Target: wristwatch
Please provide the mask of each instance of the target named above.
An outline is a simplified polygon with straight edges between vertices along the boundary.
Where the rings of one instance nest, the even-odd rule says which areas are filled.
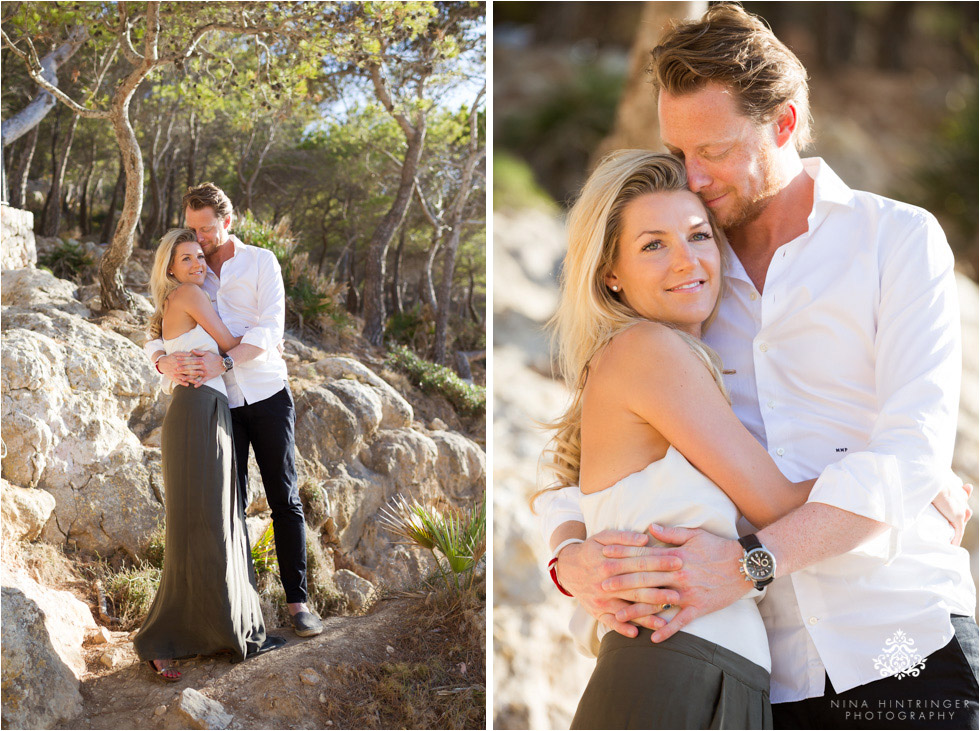
[[[763,546],[755,534],[750,534],[738,539],[744,551],[743,556],[739,561],[739,569],[746,581],[752,582],[755,588],[760,591],[773,581],[776,568],[775,556]]]
[[[230,355],[225,355],[222,360],[225,373],[230,370],[234,367],[234,362]]]

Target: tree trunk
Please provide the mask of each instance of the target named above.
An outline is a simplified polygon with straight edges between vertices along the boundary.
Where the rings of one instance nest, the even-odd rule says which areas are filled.
[[[186,182],[188,188],[193,187],[197,184],[196,179],[196,159],[199,147],[200,131],[200,122],[196,116],[196,112],[191,111],[190,124],[189,144],[186,164],[187,174]]]
[[[626,86],[620,99],[613,132],[599,145],[592,155],[593,164],[613,150],[626,148],[647,149],[659,151],[664,150],[660,138],[656,104],[657,100],[651,89],[647,72],[650,62],[650,52],[658,43],[671,21],[697,18],[707,9],[706,0],[693,0],[685,2],[648,2],[643,4],[642,15],[630,53],[630,68]]]
[[[83,236],[88,235],[91,231],[89,200],[91,180],[93,176],[96,166],[97,143],[93,140],[90,152],[88,165],[83,175],[79,198],[79,210],[78,215],[80,232]]]
[[[442,279],[440,283],[438,295],[438,306],[436,312],[436,318],[434,352],[434,362],[441,365],[446,365],[447,357],[448,322],[451,303],[452,282],[455,269],[455,261],[460,239],[460,233],[459,229],[461,224],[457,223],[449,233],[448,240],[444,246]]]
[[[79,118],[77,115],[73,115],[67,131],[61,155],[55,155],[55,145],[52,146],[53,164],[52,182],[45,205],[42,222],[42,236],[57,236],[60,227],[62,211],[62,189],[68,157]]]
[[[99,273],[101,302],[103,311],[115,309],[130,310],[132,305],[132,298],[125,288],[121,269],[131,256],[134,243],[134,235],[138,221],[143,197],[143,160],[136,136],[129,120],[129,105],[132,90],[113,105],[112,124],[121,153],[125,172],[125,194],[122,212],[110,245],[100,261]],[[131,78],[127,80],[134,90],[141,78],[135,84]]]
[[[422,302],[431,307],[434,311],[437,307],[437,298],[434,285],[434,263],[441,244],[440,229],[434,229],[433,236],[432,245],[429,251],[421,276],[419,297]]]
[[[475,275],[471,268],[469,272],[469,286],[466,301],[468,311],[475,324],[482,325],[484,321],[475,307],[474,301],[475,285]]]
[[[25,208],[27,183],[39,133],[39,126],[34,126],[27,135],[18,153],[15,165],[10,178],[10,198],[11,206],[15,208]]]
[[[120,153],[119,170],[107,212],[103,224],[100,235],[100,242],[105,243],[110,241],[114,231],[114,222],[119,200],[124,194],[125,188],[125,169],[121,154]]]
[[[419,115],[418,123],[412,135],[407,138],[408,145],[402,165],[400,183],[393,204],[373,233],[368,246],[365,277],[363,309],[365,322],[362,334],[372,345],[378,346],[382,344],[386,316],[384,304],[385,260],[389,244],[407,211],[414,187],[416,174],[424,145],[426,123],[423,115]]]
[[[404,310],[400,286],[400,272],[402,255],[406,239],[406,235],[405,226],[403,225],[400,230],[399,241],[394,253],[394,258],[392,270],[392,275],[389,290],[393,314],[401,315]]]

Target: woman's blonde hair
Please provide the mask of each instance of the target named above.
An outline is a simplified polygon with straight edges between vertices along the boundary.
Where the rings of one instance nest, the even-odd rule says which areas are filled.
[[[162,237],[154,259],[149,282],[152,299],[155,306],[155,310],[149,321],[148,330],[151,337],[155,339],[161,337],[163,312],[164,304],[171,293],[181,284],[169,271],[172,264],[175,250],[178,244],[197,241],[196,234],[191,229],[172,229]]]
[[[621,296],[606,286],[605,278],[615,264],[625,208],[630,202],[647,194],[688,190],[684,164],[674,156],[640,150],[619,150],[603,159],[587,181],[568,218],[568,250],[563,263],[558,310],[551,321],[553,351],[557,350],[557,359],[561,374],[572,394],[571,404],[564,414],[549,425],[556,433],[545,452],[546,466],[557,475],[557,483],[547,490],[578,484],[581,448],[582,394],[588,374],[588,364],[597,352],[619,333],[637,323],[646,321],[631,308]],[[719,357],[700,340],[676,328],[673,323],[663,322],[675,330],[703,362],[726,397]],[[725,238],[707,208],[707,217],[720,252]],[[714,319],[719,305],[717,300],[703,327]]]

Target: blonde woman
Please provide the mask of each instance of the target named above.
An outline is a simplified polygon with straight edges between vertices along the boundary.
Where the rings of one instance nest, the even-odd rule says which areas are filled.
[[[162,429],[162,457],[166,504],[165,558],[161,582],[148,616],[134,642],[138,654],[164,681],[177,682],[181,676],[171,662],[177,658],[230,651],[234,661],[278,647],[285,641],[266,636],[245,529],[244,506],[237,486],[231,420],[224,382],[220,376],[203,383],[175,386]],[[202,287],[207,269],[204,254],[193,231],[178,228],[165,234],[157,251],[149,285],[156,308],[150,323],[151,337],[162,337],[167,352],[197,351],[225,352],[240,343],[221,321]]]
[[[643,531],[652,524],[701,528],[734,540],[739,514],[760,528],[803,503],[813,482],[791,483],[782,475],[765,450],[740,423],[729,406],[718,358],[699,338],[716,313],[722,286],[721,232],[698,197],[688,190],[683,163],[668,155],[626,149],[608,156],[593,172],[571,213],[560,304],[553,324],[562,373],[574,395],[571,405],[559,421],[549,453],[559,487],[579,484],[588,534],[610,528]],[[768,641],[754,597],[748,596],[723,610],[690,622],[682,631],[659,644],[651,643],[651,630],[641,628],[634,639],[611,632],[580,610],[571,627],[581,648],[599,658],[571,728],[771,728]],[[655,622],[660,627],[678,611],[666,604]]]

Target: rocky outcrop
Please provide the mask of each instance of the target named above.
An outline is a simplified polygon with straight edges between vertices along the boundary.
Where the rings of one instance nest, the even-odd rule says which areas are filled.
[[[3,728],[51,728],[76,716],[81,710],[82,699],[79,690],[79,679],[85,669],[81,648],[86,634],[97,630],[88,607],[69,593],[44,588],[24,573],[3,567],[0,571],[0,590],[2,594],[3,620],[0,625],[2,665],[2,717]]]
[[[33,214],[28,211],[13,208],[6,205],[0,205],[0,269],[17,269],[35,266],[37,259],[37,253],[33,228]]]
[[[159,450],[144,448],[128,424],[153,406],[159,394],[159,376],[134,342],[86,320],[64,282],[39,269],[4,273],[0,394],[4,441],[8,451],[2,465],[3,476],[15,484],[46,489],[56,500],[54,515],[42,534],[48,541],[72,541],[77,547],[106,554],[121,550],[135,557],[145,547],[146,539],[163,517],[162,489],[159,471]]]

